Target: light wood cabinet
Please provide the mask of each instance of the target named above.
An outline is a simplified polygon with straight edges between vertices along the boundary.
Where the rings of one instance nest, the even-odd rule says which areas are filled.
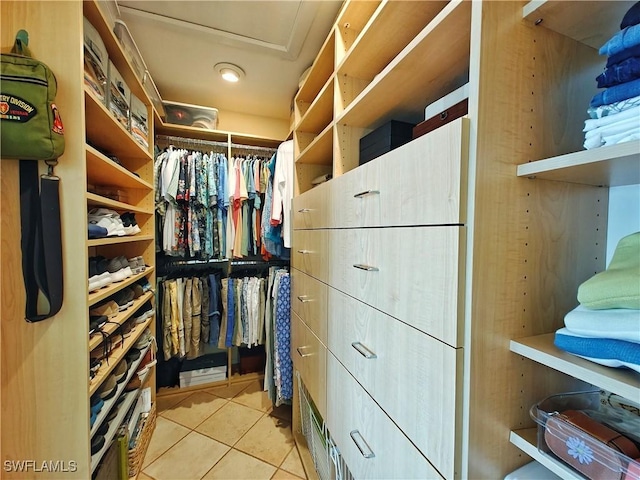
[[[294,131],[296,150],[296,205],[304,205],[307,195],[325,198],[326,222],[297,224],[294,228],[327,230],[328,278],[329,368],[327,421],[334,431],[349,414],[333,408],[344,391],[336,391],[335,375],[356,383],[357,405],[375,401],[388,419],[397,415],[385,395],[369,386],[366,371],[344,353],[353,350],[345,339],[333,337],[344,318],[355,334],[374,342],[380,325],[369,319],[378,314],[420,329],[414,333],[443,340],[461,356],[461,382],[456,384],[457,412],[453,458],[435,461],[440,453],[421,451],[444,478],[500,478],[534,458],[565,478],[575,478],[565,466],[536,450],[535,424],[528,413],[531,406],[548,395],[596,386],[635,400],[640,397],[639,374],[606,368],[561,352],[553,346],[553,333],[563,325],[563,316],[577,305],[577,286],[604,268],[608,238],[609,187],[640,184],[640,143],[636,141],[583,152],[583,124],[590,99],[597,91],[595,79],[606,61],[596,51],[616,30],[632,1],[563,2],[419,2],[423,23],[397,46],[380,44],[408,2],[345,2],[325,47],[335,45],[334,70],[324,69],[320,88],[334,84],[333,118],[322,130],[311,132]],[[433,147],[404,155],[428,139],[421,138],[360,167],[358,139],[390,120],[423,121],[424,107],[468,81],[470,94],[467,119],[468,137],[445,136],[447,125],[429,134],[443,136]],[[354,446],[347,433],[330,431],[350,468],[357,478],[375,478],[373,471],[362,470],[360,453],[348,453]],[[423,324],[419,314],[435,305],[448,305],[446,323]],[[319,195],[310,180],[320,172],[334,175]],[[293,249],[302,248],[310,235],[295,232]],[[445,228],[460,234],[440,238],[431,233]],[[403,200],[402,187],[424,185],[423,192],[414,187]],[[426,413],[416,412],[415,424],[430,418]],[[367,265],[378,269],[356,271],[352,264]],[[414,161],[405,177],[400,164]],[[411,437],[410,428],[397,423],[403,435]],[[347,306],[335,299],[346,293]],[[357,193],[377,191],[355,199]],[[426,468],[422,478],[432,478]],[[400,478],[397,470],[388,478]]]
[[[4,273],[2,291],[2,338],[12,340],[2,347],[2,461],[34,460],[39,467],[44,462],[62,462],[47,478],[90,478],[115,435],[118,426],[139,392],[124,393],[124,383],[120,384],[114,397],[106,401],[92,427],[89,418],[90,399],[148,327],[155,335],[155,318],[151,317],[136,325],[118,348],[113,348],[93,379],[89,380],[89,357],[103,352],[105,341],[102,335],[89,335],[89,308],[144,277],[151,285],[155,284],[153,165],[152,157],[153,139],[151,134],[148,148],[140,145],[83,83],[83,15],[99,31],[110,58],[133,92],[147,107],[149,131],[153,131],[151,103],[96,2],[2,2],[2,49],[7,52],[18,29],[23,28],[30,33],[30,46],[34,56],[48,64],[57,77],[58,93],[56,99],[65,127],[66,150],[54,172],[60,177],[65,303],[57,316],[36,324],[28,324],[23,320],[24,296],[18,265],[12,266],[20,256],[19,242],[15,241],[19,226],[19,215],[17,162],[2,162],[2,269]],[[106,256],[144,257],[146,271],[88,294],[88,257],[98,255]],[[87,211],[97,206],[121,212],[133,212],[141,232],[132,236],[87,239]],[[131,319],[146,302],[156,303],[152,292],[146,292],[126,310],[121,312],[103,329],[109,336]],[[93,456],[90,450],[91,440],[121,396],[123,401],[114,420],[109,423],[103,448]],[[121,202],[90,192],[89,184],[114,187],[126,193],[128,201]],[[13,468],[4,472],[7,478],[39,478],[36,470],[22,471]],[[155,371],[151,367],[143,382],[155,396]],[[127,380],[135,376],[140,357],[128,370]],[[119,164],[108,158],[107,154],[117,156]]]
[[[459,408],[462,377],[462,349],[455,349],[335,289],[329,288],[329,349],[334,355],[404,433],[446,478],[453,477],[456,446],[456,432],[460,430],[457,412]]]
[[[291,303],[292,311],[300,317],[324,345],[327,345],[327,331],[328,327],[327,318],[327,285],[293,268],[291,274],[292,289],[291,292]]]
[[[409,441],[398,428],[362,388],[333,355],[329,354],[327,358],[327,385],[328,405],[330,413],[327,419],[327,424],[354,478],[389,479],[393,478],[412,479],[433,479],[442,478],[439,474]]]

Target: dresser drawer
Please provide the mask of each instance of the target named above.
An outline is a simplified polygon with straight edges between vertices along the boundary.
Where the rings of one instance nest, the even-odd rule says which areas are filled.
[[[372,397],[431,462],[446,478],[453,478],[455,469],[455,438],[460,429],[460,416],[456,409],[461,386],[463,358],[462,349],[455,349],[405,324],[334,289],[329,287],[329,349]]]
[[[291,264],[292,267],[320,280],[326,282],[328,278],[328,268],[327,259],[329,255],[327,240],[328,230],[294,230],[292,239]]]
[[[326,365],[327,349],[296,314],[292,312],[291,356],[313,401],[322,417],[326,418],[327,411],[326,406]]]
[[[331,227],[438,225],[436,224],[462,224],[466,222],[466,191],[468,156],[468,120],[461,118],[392,151],[329,182],[331,203]]]
[[[306,274],[295,269],[291,269],[292,284],[291,295],[291,305],[292,309],[314,333],[323,344],[327,345],[327,285]]]
[[[332,354],[327,355],[328,392],[328,403],[329,413],[327,419],[329,430],[355,479],[431,479],[442,478],[438,473],[350,375]],[[434,431],[434,435],[440,434]]]
[[[294,229],[305,229],[322,228],[328,226],[328,215],[330,196],[328,193],[329,189],[329,183],[324,183],[298,196],[293,199],[293,208],[292,212]]]
[[[331,254],[328,284],[454,347],[462,347],[463,335],[462,306],[464,287],[464,227],[454,226],[433,226],[435,227],[353,229],[331,230],[329,236]]]

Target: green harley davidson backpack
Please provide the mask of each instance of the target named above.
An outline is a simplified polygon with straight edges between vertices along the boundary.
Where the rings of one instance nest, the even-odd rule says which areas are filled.
[[[0,129],[1,133],[0,156],[4,158],[31,160],[54,160],[63,154],[65,146],[63,125],[55,101],[57,85],[53,72],[43,63],[31,57],[28,47],[28,33],[21,29],[16,36],[12,54],[1,54],[0,83]]]

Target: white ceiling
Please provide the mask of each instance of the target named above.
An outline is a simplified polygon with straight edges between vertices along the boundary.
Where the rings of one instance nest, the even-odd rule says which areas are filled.
[[[289,120],[291,101],[297,89],[300,76],[311,65],[330,29],[342,2],[337,0],[233,1],[170,1],[118,0],[121,17],[127,25],[163,100],[209,106],[221,110]],[[235,85],[223,81],[214,70],[214,65],[221,62],[236,64],[246,72],[245,78]]]

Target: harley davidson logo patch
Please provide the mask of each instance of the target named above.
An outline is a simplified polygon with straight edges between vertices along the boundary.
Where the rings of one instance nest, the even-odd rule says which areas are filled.
[[[23,123],[27,122],[37,114],[37,110],[34,105],[21,98],[12,95],[2,94],[0,92],[0,119]]]

